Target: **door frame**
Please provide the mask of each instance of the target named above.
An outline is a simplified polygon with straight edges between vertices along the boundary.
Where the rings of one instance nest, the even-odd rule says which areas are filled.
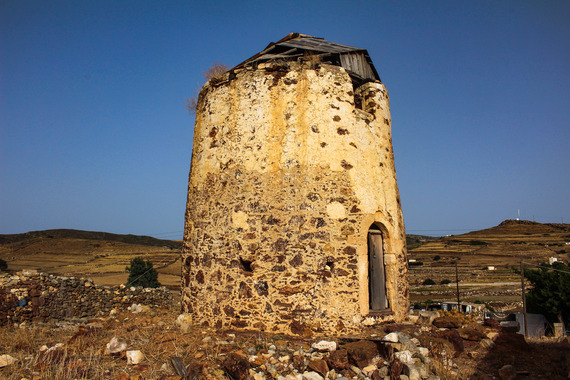
[[[367,250],[368,284],[368,303],[369,313],[373,313],[390,311],[390,304],[386,284],[386,267],[384,258],[385,250],[385,244],[386,236],[381,227],[376,223],[372,223],[367,232]],[[375,249],[372,247],[374,238],[377,243]],[[377,237],[380,236],[379,243]]]

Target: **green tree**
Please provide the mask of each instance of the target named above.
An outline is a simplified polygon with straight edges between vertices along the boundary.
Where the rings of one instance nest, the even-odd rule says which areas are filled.
[[[130,273],[127,282],[127,286],[140,286],[144,287],[155,288],[162,285],[158,282],[158,275],[157,271],[153,267],[153,263],[147,260],[144,260],[140,257],[135,257],[130,262],[130,266],[125,269]]]
[[[570,267],[561,262],[554,262],[552,267],[543,265],[537,270],[525,270],[525,277],[531,282],[532,288],[526,293],[527,310],[531,313],[543,314],[550,323],[564,321],[566,326],[570,326]]]

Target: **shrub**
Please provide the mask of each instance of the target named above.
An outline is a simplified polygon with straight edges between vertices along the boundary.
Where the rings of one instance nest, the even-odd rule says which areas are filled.
[[[208,80],[215,79],[219,80],[223,74],[227,72],[230,68],[227,66],[221,63],[214,62],[203,74],[205,79]]]
[[[151,288],[155,288],[162,285],[158,282],[158,275],[157,270],[153,268],[153,264],[149,260],[144,260],[140,257],[135,257],[130,262],[130,267],[126,267],[126,270],[130,273],[127,282],[126,286],[138,286]]]
[[[203,72],[203,75],[206,80],[212,80],[213,83],[219,83],[224,75],[230,68],[225,65],[220,63],[214,62],[207,70]],[[185,107],[186,107],[190,114],[195,114],[197,109],[198,101],[198,95],[186,99]]]
[[[448,279],[445,279],[441,281],[440,284],[444,285],[449,284],[452,282]]]
[[[471,245],[487,245],[488,243],[484,241],[478,240],[470,240],[469,243]]]
[[[524,276],[528,279],[532,286],[526,295],[527,306],[527,310],[532,313],[538,313],[543,314],[550,323],[563,321],[566,325],[570,324],[570,267],[561,262],[555,262],[551,267],[546,265],[541,265],[539,269],[533,269],[525,270]]]
[[[434,285],[436,284],[435,281],[429,278],[423,281],[422,285]]]
[[[411,266],[422,266],[424,263],[420,261],[416,261],[414,262],[410,262],[408,263],[410,267]]]
[[[432,258],[434,259],[432,260],[437,261],[441,259],[441,256],[437,255]]]
[[[5,260],[1,259],[0,260],[0,271],[6,271],[8,267],[7,262]]]

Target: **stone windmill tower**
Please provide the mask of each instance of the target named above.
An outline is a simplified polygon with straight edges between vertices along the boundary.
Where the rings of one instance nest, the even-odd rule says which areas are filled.
[[[364,325],[404,319],[409,309],[405,234],[393,158],[388,94],[378,75],[366,50],[329,42],[322,39],[294,33],[268,47],[223,75],[206,83],[200,93],[197,106],[183,248],[182,304],[185,312],[192,313],[197,323],[214,327],[243,327],[298,333],[313,331],[357,330]]]

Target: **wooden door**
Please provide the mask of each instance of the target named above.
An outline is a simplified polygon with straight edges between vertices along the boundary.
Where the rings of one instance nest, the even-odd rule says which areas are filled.
[[[385,274],[383,255],[383,244],[382,231],[371,229],[368,233],[368,247],[369,269],[369,293],[370,311],[373,312],[388,309],[388,305],[386,293]]]

